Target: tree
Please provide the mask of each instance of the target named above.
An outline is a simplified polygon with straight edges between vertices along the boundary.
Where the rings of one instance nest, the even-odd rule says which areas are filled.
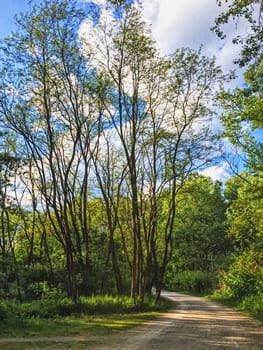
[[[225,127],[224,135],[228,137],[231,143],[236,146],[239,154],[241,154],[243,171],[226,183],[226,196],[230,204],[227,214],[229,227],[228,232],[235,248],[229,270],[223,274],[221,281],[223,288],[223,292],[232,297],[242,300],[242,304],[249,309],[254,308],[254,312],[262,310],[262,224],[261,220],[262,196],[262,176],[263,164],[262,153],[263,149],[262,138],[262,61],[262,44],[263,40],[262,21],[263,2],[261,0],[255,1],[234,1],[230,2],[227,10],[216,19],[214,30],[221,37],[225,36],[220,27],[231,19],[248,21],[250,28],[245,38],[237,37],[232,42],[242,44],[241,56],[235,61],[242,67],[248,65],[244,76],[245,80],[245,85],[232,91],[223,91],[220,95],[220,101],[223,108],[222,120]],[[220,6],[222,1],[218,1]]]
[[[21,145],[20,152],[25,154],[28,162],[23,177],[24,188],[31,197],[32,208],[32,225],[25,221],[21,234],[28,241],[29,247],[28,263],[33,267],[35,250],[44,253],[51,271],[54,265],[51,252],[52,234],[64,252],[67,275],[67,294],[77,303],[80,294],[91,294],[96,283],[92,282],[94,268],[100,270],[104,257],[98,262],[94,250],[101,241],[105,252],[105,236],[108,241],[106,261],[110,261],[118,292],[124,291],[129,272],[131,296],[143,300],[146,293],[150,293],[154,284],[159,298],[167,265],[172,256],[177,194],[183,189],[187,176],[210,163],[213,156],[215,138],[209,127],[213,113],[211,101],[224,76],[214,60],[203,56],[201,50],[181,49],[166,57],[162,57],[157,49],[149,28],[143,21],[139,5],[130,1],[111,1],[91,18],[93,12],[86,13],[78,7],[76,1],[62,0],[44,0],[40,5],[32,5],[29,12],[17,16],[18,30],[2,43],[1,54],[0,109],[1,123],[14,131]],[[95,227],[93,219],[95,212],[90,197],[97,198],[98,208],[105,217],[102,224]],[[39,242],[45,243],[45,249],[39,249]]]
[[[232,20],[236,22],[236,23],[241,20],[248,22],[250,28],[250,32],[248,32],[246,37],[242,37],[239,35],[232,40],[234,44],[241,44],[242,46],[240,57],[234,61],[242,67],[246,65],[252,61],[256,61],[260,58],[262,54],[263,34],[262,26],[263,22],[263,0],[231,0],[230,2],[227,0],[216,0],[217,4],[221,7],[225,3],[229,3],[227,9],[218,16],[215,20],[215,26],[211,29],[222,39],[226,37],[221,27]]]
[[[218,264],[222,259],[222,256],[226,256],[229,250],[229,243],[225,234],[226,225],[225,223],[226,219],[225,214],[226,208],[226,204],[222,195],[222,190],[220,182],[212,183],[210,179],[194,173],[187,181],[183,189],[178,197],[176,224],[174,230],[175,240],[177,244],[175,248],[174,263],[178,266],[178,270],[190,270],[195,271],[199,270],[204,271],[216,271]]]
[[[94,136],[94,129],[98,115],[90,103],[94,87],[94,78],[87,65],[87,60],[81,53],[77,32],[80,24],[84,19],[86,15],[77,5],[77,1],[53,0],[44,0],[40,5],[32,5],[30,11],[16,17],[17,31],[12,34],[2,43],[1,52],[1,83],[0,112],[2,119],[6,126],[13,129],[18,136],[24,143],[23,151],[31,162],[30,179],[39,199],[39,207],[46,211],[53,228],[53,232],[63,248],[66,256],[66,266],[68,273],[68,295],[76,302],[80,293],[76,275],[80,272],[83,276],[83,283],[82,290],[89,294],[89,288],[84,277],[88,274],[91,268],[89,260],[89,242],[87,212],[88,178],[90,164],[91,140]],[[80,200],[77,206],[75,198],[79,196]]]
[[[253,172],[261,172],[263,169],[263,160],[262,156],[263,152],[262,134],[263,124],[263,120],[262,116],[263,110],[262,98],[263,64],[263,58],[261,58],[255,63],[250,65],[245,74],[245,80],[246,84],[244,88],[237,88],[232,91],[222,91],[219,97],[221,105],[223,109],[222,119],[225,130],[224,134],[230,141],[234,145],[246,155],[245,163],[244,165]]]
[[[11,133],[6,131],[7,132],[0,132],[1,142],[1,147],[3,151],[0,155],[0,226],[1,234],[0,238],[1,268],[0,272],[5,276],[6,280],[12,279],[12,274],[14,275],[17,288],[17,296],[20,301],[22,301],[20,281],[20,275],[15,250],[15,242],[17,233],[20,225],[23,212],[20,207],[20,202],[23,195],[17,193],[19,192],[17,181],[18,174],[25,163],[25,159],[20,158],[17,156],[16,145]]]
[[[143,298],[145,292],[149,292],[154,282],[160,294],[165,270],[171,256],[172,248],[172,235],[176,209],[175,200],[177,193],[190,173],[208,163],[210,155],[212,138],[206,123],[212,114],[211,110],[207,107],[214,90],[220,83],[222,76],[220,68],[216,67],[214,59],[209,59],[201,55],[201,49],[197,52],[187,49],[178,50],[170,57],[161,57],[156,48],[149,29],[141,19],[140,11],[136,6],[127,5],[122,7],[117,17],[114,7],[108,6],[101,10],[100,20],[95,24],[91,21],[82,27],[83,49],[89,57],[94,67],[111,82],[112,90],[106,95],[100,95],[102,105],[105,111],[103,119],[108,133],[113,133],[117,141],[117,151],[120,158],[125,160],[125,171],[121,186],[128,199],[131,221],[131,237],[124,237],[133,243],[130,254],[131,266],[131,296]],[[160,225],[160,221],[163,216],[162,196],[164,192],[169,193],[165,215],[166,219],[165,224]],[[112,199],[102,188],[105,203]]]
[[[176,200],[177,208],[177,213],[173,233],[175,243],[172,258],[169,264],[166,279],[167,285],[171,288],[181,288],[193,290],[199,289],[199,291],[209,289],[216,282],[217,273],[222,267],[226,258],[231,251],[231,245],[226,233],[226,204],[222,192],[222,186],[219,182],[213,183],[210,178],[200,175],[196,173],[190,176],[186,181],[184,186],[178,195]]]
[[[246,182],[240,180],[240,177],[236,177],[226,182],[226,189],[227,193],[236,193],[232,200],[227,212],[228,226],[228,234],[232,241],[235,249],[232,257],[232,261],[228,270],[221,278],[221,284],[223,285],[225,293],[240,300],[248,296],[258,299],[258,305],[262,307],[262,295],[263,291],[262,286],[263,257],[262,252],[262,227],[263,223],[262,218],[262,204],[263,200],[262,193],[262,176],[243,174],[243,178],[247,178]]]
[[[259,252],[262,248],[262,207],[262,180],[260,176],[253,176],[246,174],[242,175],[247,178],[247,182],[242,181],[237,177],[226,182],[226,190],[228,194],[234,186],[236,194],[228,210],[229,234],[232,238],[238,251],[243,251],[255,247]]]

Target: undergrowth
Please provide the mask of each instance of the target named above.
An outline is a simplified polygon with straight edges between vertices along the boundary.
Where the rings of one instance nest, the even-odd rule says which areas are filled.
[[[28,319],[33,317],[46,318],[44,319],[53,318],[58,316],[83,315],[119,314],[126,313],[152,311],[161,311],[166,309],[169,307],[169,303],[166,299],[161,299],[160,303],[156,305],[154,297],[147,297],[143,302],[140,300],[134,299],[124,296],[117,296],[115,297],[107,295],[105,296],[81,297],[78,303],[75,303],[71,300],[67,298],[53,299],[44,298],[40,300],[35,300],[30,302],[22,303],[8,301],[0,303],[0,320],[17,319]]]
[[[78,303],[74,303],[68,298],[55,299],[45,298],[21,304],[17,302],[5,301],[0,302],[0,336],[9,337],[30,336],[71,335],[83,334],[88,331],[98,333],[103,333],[117,329],[127,328],[142,323],[146,320],[153,317],[166,310],[171,306],[171,302],[166,299],[161,299],[159,304],[155,304],[155,297],[147,297],[143,302],[125,296],[119,297],[106,296],[81,297]]]

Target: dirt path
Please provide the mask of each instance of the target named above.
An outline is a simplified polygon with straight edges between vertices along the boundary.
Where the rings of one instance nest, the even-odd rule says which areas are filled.
[[[128,331],[113,334],[107,337],[101,337],[98,339],[91,337],[72,337],[46,338],[32,339],[34,344],[44,342],[56,342],[65,343],[75,341],[79,344],[79,342],[83,342],[81,349],[128,350],[203,350],[221,349],[263,350],[263,329],[256,323],[241,314],[230,309],[200,298],[174,293],[165,293],[164,295],[173,300],[177,303],[175,309],[149,322],[142,326],[134,328]],[[56,349],[55,343],[47,348],[50,349]],[[2,344],[6,341],[2,339],[0,342],[0,350]],[[29,340],[23,339],[24,343]]]
[[[177,308],[168,313],[160,317],[153,322],[128,332],[126,340],[114,347],[101,347],[101,349],[150,350],[201,350],[224,349],[263,350],[263,329],[256,323],[241,314],[230,309],[206,300],[200,298],[174,293],[166,293],[166,296],[178,303]]]

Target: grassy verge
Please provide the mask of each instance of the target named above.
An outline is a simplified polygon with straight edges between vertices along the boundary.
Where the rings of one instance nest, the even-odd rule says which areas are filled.
[[[0,334],[0,338],[10,338],[21,337],[25,338],[30,337],[78,336],[93,335],[106,335],[115,331],[126,329],[140,324],[160,314],[157,312],[146,312],[142,313],[120,314],[96,316],[76,316],[60,317],[53,319],[48,319],[34,318],[22,320],[11,320],[7,322],[1,322]]]
[[[216,293],[213,294],[205,297],[208,298],[208,299],[219,303],[228,307],[230,307],[242,312],[258,321],[263,324],[263,298],[259,296],[251,296],[247,297],[242,300],[238,300],[234,298],[229,297]]]
[[[165,299],[162,300],[160,305],[156,305],[153,298],[146,299],[144,303],[124,297],[116,297],[104,296],[104,297],[82,298],[79,304],[74,304],[70,301],[66,299],[58,300],[42,300],[21,304],[9,302],[1,303],[0,312],[0,350],[11,350],[56,349],[60,350],[65,349],[92,349],[95,345],[99,345],[106,339],[108,335],[139,325],[159,315],[170,307],[171,303]],[[1,342],[1,338],[8,339],[5,343]],[[70,337],[66,339],[59,337]],[[37,338],[44,338],[41,341]]]

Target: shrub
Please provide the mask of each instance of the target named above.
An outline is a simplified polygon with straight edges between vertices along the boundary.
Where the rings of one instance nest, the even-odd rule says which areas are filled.
[[[259,295],[253,295],[245,297],[240,304],[240,309],[244,311],[248,311],[248,312],[256,317],[262,321],[263,321],[263,294]]]
[[[210,274],[200,271],[182,271],[182,272],[174,274],[173,276],[170,276],[170,280],[168,286],[166,286],[170,289],[179,291],[192,292],[199,292],[197,293],[205,292],[210,290],[212,286],[212,282]]]
[[[229,271],[222,275],[222,287],[225,294],[237,299],[240,300],[250,295],[255,295],[263,293],[263,281],[262,283],[263,275],[263,269],[259,269],[257,262],[250,255],[244,254],[236,258],[235,262],[231,265]]]

